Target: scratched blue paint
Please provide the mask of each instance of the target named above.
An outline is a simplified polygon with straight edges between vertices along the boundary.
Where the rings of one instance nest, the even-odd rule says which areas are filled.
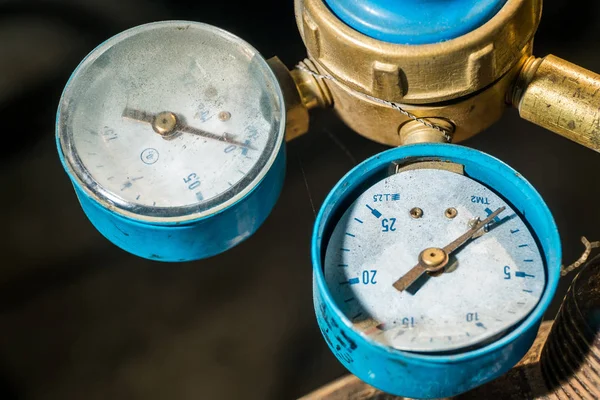
[[[184,223],[148,223],[123,216],[105,207],[89,196],[79,185],[73,176],[69,175],[82,208],[90,221],[100,233],[117,246],[135,255],[152,260],[171,262],[179,262],[197,260],[213,256],[228,250],[249,237],[258,229],[270,213],[280,194],[285,174],[285,143],[282,144],[278,154],[270,169],[253,190],[233,204],[215,214]],[[57,138],[58,151],[65,170],[69,173],[60,145]]]
[[[316,221],[312,239],[313,285],[313,296],[317,322],[331,350],[347,369],[364,381],[388,393],[413,398],[438,398],[455,396],[485,383],[505,373],[520,360],[533,343],[543,315],[554,296],[560,276],[561,254],[561,245],[558,231],[550,211],[538,193],[521,175],[499,160],[476,150],[450,144],[420,144],[395,148],[376,155],[355,167],[330,192],[323,204]],[[539,240],[547,271],[547,283],[541,299],[534,310],[515,328],[497,341],[477,349],[450,355],[425,355],[401,351],[387,347],[354,331],[351,322],[333,301],[323,275],[323,263],[328,237],[344,209],[368,187],[387,176],[389,165],[394,161],[421,156],[463,164],[467,175],[485,184],[504,196],[527,220]],[[343,344],[338,350],[334,344],[334,337],[340,337]]]
[[[355,30],[367,36],[386,42],[415,45],[435,43],[450,40],[468,33],[489,21],[503,7],[507,0],[447,0],[443,1],[407,0],[325,0],[327,5],[339,19]]]

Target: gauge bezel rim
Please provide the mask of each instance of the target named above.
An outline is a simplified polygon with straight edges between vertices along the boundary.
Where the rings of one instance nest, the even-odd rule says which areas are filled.
[[[372,350],[388,356],[406,359],[415,364],[428,365],[434,364],[438,365],[470,361],[499,350],[514,343],[536,323],[540,323],[555,294],[560,278],[561,248],[560,237],[553,216],[543,199],[532,185],[515,170],[500,160],[484,152],[453,144],[413,144],[387,150],[364,161],[347,173],[331,190],[323,203],[315,222],[311,245],[311,254],[313,266],[313,275],[322,303],[326,304],[356,339],[368,344]],[[545,249],[537,231],[532,227],[532,234],[539,240],[547,275],[546,284],[538,303],[528,315],[510,328],[510,331],[497,340],[471,350],[449,354],[424,354],[395,349],[374,340],[355,330],[351,322],[338,307],[331,294],[325,280],[323,269],[324,252],[323,248],[326,238],[321,238],[322,227],[327,227],[331,222],[324,219],[327,212],[327,219],[332,217],[335,201],[341,203],[360,183],[360,179],[370,171],[383,169],[398,159],[438,157],[455,163],[457,158],[466,159],[481,168],[483,164],[472,160],[484,158],[490,165],[484,165],[490,171],[495,167],[519,180],[527,188],[530,201],[536,201],[552,229],[553,237],[549,238],[550,252]],[[487,182],[479,182],[494,190],[511,204],[515,210],[522,211],[500,191]],[[524,217],[525,222],[529,223],[529,219]]]
[[[56,142],[60,160],[71,181],[91,199],[108,211],[130,220],[144,224],[167,225],[178,225],[192,223],[217,215],[239,203],[256,189],[261,183],[273,165],[280,151],[285,139],[286,113],[285,101],[282,88],[273,71],[262,54],[250,44],[236,35],[218,27],[202,22],[182,20],[165,20],[135,26],[112,36],[97,46],[85,56],[75,69],[66,83],[60,98],[56,116],[55,129]],[[92,190],[89,186],[79,175],[66,154],[63,140],[68,140],[66,130],[61,128],[62,108],[71,83],[91,58],[99,56],[113,45],[148,29],[184,26],[193,25],[201,30],[216,34],[229,41],[252,53],[270,80],[266,84],[271,84],[279,109],[279,128],[277,134],[273,136],[274,129],[270,131],[265,151],[269,149],[269,141],[273,143],[268,159],[251,180],[247,180],[247,175],[234,186],[240,185],[241,189],[231,197],[208,208],[197,207],[205,203],[195,203],[191,206],[164,207],[183,210],[180,215],[164,216],[153,216],[129,210],[114,202],[101,191]],[[228,190],[208,201],[218,200]],[[90,180],[95,181],[92,176],[88,172]],[[201,211],[189,211],[195,208]],[[145,206],[148,210],[153,206]],[[103,189],[108,194],[110,190]],[[77,156],[77,150],[73,153]]]

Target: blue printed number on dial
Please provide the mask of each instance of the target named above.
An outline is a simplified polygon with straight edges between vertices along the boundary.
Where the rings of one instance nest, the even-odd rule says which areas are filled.
[[[395,201],[399,201],[400,199],[400,194],[398,193],[387,193],[383,194],[377,194],[373,195],[373,202],[380,202]]]

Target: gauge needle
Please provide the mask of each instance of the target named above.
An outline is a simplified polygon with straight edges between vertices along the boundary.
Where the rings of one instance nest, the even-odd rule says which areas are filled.
[[[392,285],[399,291],[404,291],[426,272],[439,272],[445,267],[449,259],[449,255],[465,244],[481,229],[493,220],[507,208],[505,207],[500,207],[486,218],[485,220],[477,222],[471,229],[444,247],[442,248],[427,248],[420,253],[418,263]]]
[[[123,111],[122,117],[134,120],[140,122],[148,123],[152,126],[153,130],[164,138],[167,139],[179,132],[197,135],[205,138],[235,145],[244,148],[257,150],[249,144],[237,141],[229,137],[227,133],[220,135],[215,134],[196,128],[189,126],[182,122],[183,118],[172,112],[167,111],[156,114],[147,113],[147,112],[126,107]]]

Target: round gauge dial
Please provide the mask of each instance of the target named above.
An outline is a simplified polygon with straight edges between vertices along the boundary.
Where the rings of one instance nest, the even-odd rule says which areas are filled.
[[[178,222],[196,219],[218,212],[244,197],[259,183],[274,162],[283,141],[285,125],[283,95],[273,73],[262,56],[246,42],[218,28],[195,22],[170,21],[145,25],[127,31],[103,43],[82,62],[65,88],[59,108],[57,130],[58,141],[71,175],[91,197],[122,215],[149,222]]]
[[[443,169],[421,168],[402,171],[379,181],[359,196],[345,212],[335,227],[327,245],[324,266],[325,281],[337,306],[353,324],[354,328],[375,341],[399,350],[431,353],[450,352],[482,345],[498,337],[522,320],[535,308],[544,291],[546,280],[544,262],[536,241],[527,225],[508,203],[486,186],[462,174]],[[430,270],[424,272],[423,267],[431,266]],[[414,270],[420,273],[411,277]]]

